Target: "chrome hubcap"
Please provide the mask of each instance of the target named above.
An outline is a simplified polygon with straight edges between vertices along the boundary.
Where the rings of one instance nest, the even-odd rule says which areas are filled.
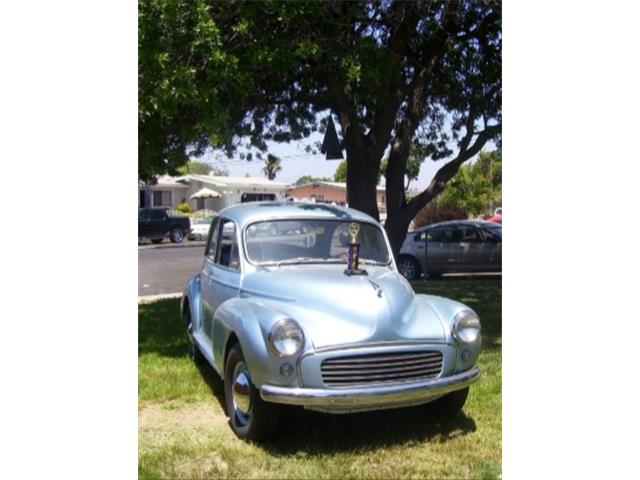
[[[232,395],[234,412],[237,420],[241,425],[248,423],[251,413],[251,388],[250,377],[246,366],[244,362],[238,362],[234,369],[232,387]]]

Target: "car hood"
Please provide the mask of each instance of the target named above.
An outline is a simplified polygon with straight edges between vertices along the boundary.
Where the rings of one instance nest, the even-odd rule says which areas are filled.
[[[423,296],[416,296],[408,282],[401,275],[387,267],[366,266],[367,275],[345,275],[345,265],[295,265],[269,268],[247,274],[242,285],[243,295],[272,304],[300,323],[306,334],[316,348],[346,344],[395,341],[445,341],[445,330],[439,315]]]

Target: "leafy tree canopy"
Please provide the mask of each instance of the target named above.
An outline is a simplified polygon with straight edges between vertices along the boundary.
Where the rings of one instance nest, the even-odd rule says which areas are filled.
[[[458,172],[447,185],[437,201],[443,205],[449,205],[465,212],[472,217],[492,214],[492,208],[496,205],[501,205],[502,201],[501,194],[501,174],[502,166],[500,149],[490,152],[484,151],[480,153],[479,158],[475,163],[463,165]]]
[[[200,174],[205,175],[209,174],[217,176],[228,176],[229,172],[225,169],[220,167],[215,167],[203,162],[195,161],[191,160],[186,164],[177,168],[177,172],[181,175],[192,174]]]
[[[265,162],[265,166],[263,167],[263,171],[266,177],[270,180],[274,180],[278,172],[282,170],[281,163],[281,159],[273,154],[268,154]]]
[[[185,162],[188,155],[202,153],[206,147],[224,147],[229,153],[240,146],[265,151],[269,140],[284,142],[308,137],[313,131],[325,128],[317,119],[332,111],[338,121],[347,159],[347,185],[349,205],[377,217],[376,187],[383,154],[389,152],[385,170],[388,218],[385,225],[395,252],[399,249],[411,219],[426,204],[437,196],[464,162],[474,157],[491,138],[500,144],[501,120],[501,6],[500,2],[463,0],[418,2],[395,1],[319,2],[178,0],[170,2],[141,1],[139,9],[139,175],[173,170]],[[431,160],[448,159],[425,190],[409,200],[404,195],[410,145],[417,143]]]
[[[332,178],[328,177],[314,177],[310,175],[304,175],[300,177],[299,177],[297,181],[294,183],[297,185],[301,185],[318,181],[321,182],[329,182],[334,181]]]

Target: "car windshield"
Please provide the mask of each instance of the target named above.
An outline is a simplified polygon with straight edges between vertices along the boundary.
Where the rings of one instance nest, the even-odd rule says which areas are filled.
[[[253,223],[245,231],[248,261],[261,265],[274,265],[312,263],[346,263],[350,240],[349,227],[354,222],[360,227],[355,241],[360,244],[359,258],[361,264],[373,264],[388,265],[390,257],[384,237],[380,228],[370,223],[333,220],[302,219],[298,220],[278,220]]]

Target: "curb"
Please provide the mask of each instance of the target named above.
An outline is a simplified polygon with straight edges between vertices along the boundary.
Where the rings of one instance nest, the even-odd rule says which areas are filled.
[[[158,249],[181,248],[185,248],[204,247],[206,243],[205,241],[199,241],[199,243],[195,243],[191,241],[189,243],[171,244],[161,245],[163,244],[155,245],[145,245],[147,244],[142,245],[138,244],[138,249]]]
[[[138,297],[138,304],[145,304],[152,303],[156,301],[169,299],[182,298],[182,292],[175,292],[173,293],[160,294],[141,296]]]

